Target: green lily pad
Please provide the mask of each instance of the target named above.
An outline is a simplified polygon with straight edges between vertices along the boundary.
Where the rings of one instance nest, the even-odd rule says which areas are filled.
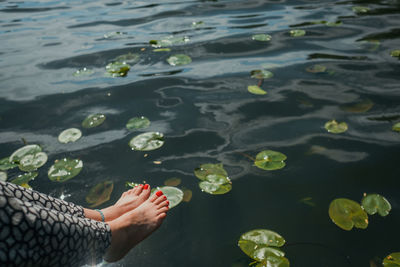
[[[84,68],[76,70],[73,74],[73,76],[77,77],[88,76],[92,75],[95,72],[91,69],[87,69],[85,66]]]
[[[269,41],[273,38],[270,35],[266,34],[257,34],[252,36],[252,40],[261,41],[265,41],[263,42]]]
[[[204,23],[203,21],[196,21],[198,22],[193,21],[191,25],[192,25],[192,27],[196,28],[201,26],[205,24]]]
[[[126,125],[126,127],[128,130],[132,130],[136,129],[147,128],[150,124],[150,120],[143,116],[140,117],[134,117],[129,120]]]
[[[400,132],[400,122],[397,123],[392,126],[392,130],[398,132]]]
[[[38,176],[38,172],[29,172],[27,173],[26,173],[19,175],[15,178],[10,181],[10,182],[20,186],[22,186],[26,188],[31,188],[28,183],[28,182],[32,180]]]
[[[248,93],[249,92],[256,95],[264,95],[268,93],[257,85],[249,85],[247,89],[248,89]]]
[[[177,185],[181,184],[181,179],[179,178],[173,177],[175,178],[170,178],[165,181],[164,182],[165,185],[168,186],[179,186]]]
[[[153,52],[169,52],[172,50],[169,48],[160,48],[156,49],[153,49]]]
[[[121,62],[127,64],[134,64],[138,62],[140,58],[140,55],[135,53],[130,53],[129,51],[129,53],[121,55],[115,58],[116,63],[117,62]]]
[[[300,37],[305,35],[306,33],[306,31],[301,29],[296,29],[298,30],[290,30],[290,35],[293,37]]]
[[[50,168],[48,172],[48,176],[51,181],[64,182],[74,177],[79,174],[83,167],[83,163],[81,160],[77,159],[64,158],[59,160],[55,160],[55,162]]]
[[[355,6],[353,7],[352,8],[353,12],[358,13],[358,14],[361,13],[367,13],[371,10],[370,9],[369,7],[361,6]]]
[[[138,183],[131,182],[127,182],[124,184],[128,187],[134,188],[135,187],[141,185]]]
[[[20,161],[19,164],[19,169],[22,171],[29,172],[37,170],[38,168],[42,166],[47,162],[48,158],[47,154],[43,152],[37,152],[39,153],[25,155]]]
[[[10,162],[10,157],[6,157],[0,160],[0,170],[5,171],[5,170],[12,169],[18,166],[19,165],[12,162]]]
[[[336,120],[329,120],[331,121],[326,122],[324,127],[328,132],[337,134],[338,133],[342,133],[346,131],[347,131],[348,127],[347,123],[343,122],[338,123]]]
[[[283,257],[279,257],[271,255],[271,256],[268,257],[267,260],[257,263],[256,267],[289,267],[290,265],[289,261],[287,258]]]
[[[150,40],[149,42],[152,46],[157,48],[162,47],[167,47],[177,45],[181,45],[186,43],[190,41],[189,37],[183,36],[185,37],[181,37],[169,36],[159,40]]]
[[[391,54],[389,54],[393,57],[399,57],[400,59],[400,48],[399,50],[395,50],[391,51]]]
[[[82,134],[82,133],[79,129],[75,128],[70,128],[61,132],[58,137],[58,141],[61,143],[65,143],[74,142],[81,138]]]
[[[169,202],[169,208],[172,208],[178,205],[183,199],[184,193],[179,188],[170,186],[164,186],[159,188],[167,198],[167,199]]]
[[[110,39],[120,37],[123,35],[126,35],[126,33],[117,31],[115,32],[110,32],[103,35],[105,37],[103,38]]]
[[[367,99],[365,99],[353,104],[341,106],[341,109],[348,112],[359,113],[366,112],[370,110],[374,105],[374,104],[371,100]]]
[[[199,186],[203,192],[204,192],[215,195],[224,194],[229,192],[232,188],[232,184],[229,178],[225,176],[214,174],[209,174],[211,175],[207,175],[204,181],[199,182]]]
[[[0,171],[0,181],[4,181],[3,182],[7,180],[7,173],[3,171]]]
[[[91,208],[96,207],[108,201],[113,190],[114,185],[112,181],[104,181],[92,187],[86,197],[86,202],[89,203]]]
[[[192,61],[192,60],[189,56],[182,54],[175,54],[168,58],[167,61],[170,65],[175,66],[185,65],[191,63]]]
[[[162,133],[156,132],[145,132],[147,133],[140,134],[134,137],[130,140],[129,145],[133,150],[146,151],[154,150],[160,148],[164,143],[164,136]]]
[[[91,128],[96,127],[100,125],[104,122],[106,118],[105,115],[97,113],[98,114],[93,114],[86,117],[82,123],[82,127],[87,128]]]
[[[314,73],[322,73],[326,72],[326,66],[321,65],[317,64],[312,66],[311,66],[307,68],[306,69],[307,72]]]
[[[343,24],[342,21],[337,21],[333,22],[326,22],[325,25],[329,27],[333,27],[340,26]]]
[[[274,75],[273,73],[267,70],[253,70],[249,73],[251,74],[251,78],[260,79],[268,79],[273,77]]]
[[[330,204],[329,211],[329,215],[331,219],[336,225],[345,230],[349,231],[354,227],[363,229],[367,228],[368,224],[368,216],[366,212],[361,208],[360,204],[352,200],[343,198],[333,200]]]
[[[382,263],[384,267],[400,267],[400,252],[395,252],[385,257]]]
[[[223,164],[221,163],[215,164],[207,163],[209,164],[204,164],[200,165],[200,167],[195,169],[194,172],[195,176],[201,180],[206,180],[206,177],[211,174],[224,176],[227,177],[228,175],[226,171],[223,167]]]
[[[259,168],[265,170],[276,170],[285,167],[286,163],[283,161],[287,159],[287,157],[283,153],[275,151],[269,150],[264,150],[257,154],[254,164]]]
[[[362,208],[370,215],[372,215],[378,212],[380,216],[387,216],[389,213],[391,209],[391,205],[387,199],[382,196],[378,194],[367,194],[362,200]]]
[[[244,253],[253,259],[260,262],[266,260],[272,256],[279,257],[284,257],[284,252],[277,248],[284,246],[285,242],[284,238],[277,233],[273,231],[264,229],[256,229],[242,234],[238,242],[239,246]]]
[[[106,70],[108,74],[112,77],[122,77],[126,76],[130,69],[130,65],[127,64],[123,62],[117,62],[119,61],[111,63],[110,63],[106,66]]]
[[[10,163],[19,163],[23,157],[24,157],[27,155],[32,155],[42,151],[42,148],[38,145],[35,144],[31,145],[27,145],[23,147],[20,148],[14,152],[12,154],[9,159]]]

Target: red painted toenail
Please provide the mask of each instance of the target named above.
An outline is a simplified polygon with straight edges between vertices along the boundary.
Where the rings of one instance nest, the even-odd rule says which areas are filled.
[[[156,195],[159,196],[163,195],[163,192],[162,191],[158,191],[157,190]]]
[[[145,184],[143,188],[146,189],[148,189],[149,185],[147,184]]]
[[[169,201],[166,201],[167,205],[169,205]]]
[[[167,199],[167,198],[164,194],[163,199]]]

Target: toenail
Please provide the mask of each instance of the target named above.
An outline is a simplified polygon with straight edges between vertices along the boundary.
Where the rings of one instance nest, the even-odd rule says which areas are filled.
[[[145,184],[143,188],[144,189],[148,189],[149,185],[147,184]]]
[[[158,191],[157,190],[156,195],[159,196],[163,195],[163,192],[162,191]]]
[[[167,199],[167,198],[164,194],[163,199]]]
[[[166,204],[169,205],[169,201],[167,199]]]

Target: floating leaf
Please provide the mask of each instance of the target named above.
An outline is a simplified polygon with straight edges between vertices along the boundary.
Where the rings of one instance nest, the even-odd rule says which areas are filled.
[[[81,138],[82,134],[82,133],[79,129],[75,128],[70,128],[61,132],[58,137],[58,141],[61,143],[65,143],[74,142]],[[92,127],[94,127],[93,125]]]
[[[55,160],[55,162],[50,168],[48,172],[48,176],[50,180],[60,182],[64,182],[74,177],[79,174],[79,173],[82,169],[83,165],[82,161],[77,159],[63,158],[65,159]]]
[[[126,125],[126,128],[130,130],[145,128],[147,128],[150,124],[150,123],[149,119],[143,116],[139,117],[134,117],[129,120]]]
[[[0,181],[4,181],[3,182],[7,180],[7,173],[3,171],[0,171]]]
[[[359,6],[355,6],[353,7],[352,8],[353,12],[358,13],[367,13],[371,10],[370,9],[369,7]]]
[[[181,184],[181,180],[182,179],[178,178],[174,177],[176,178],[170,178],[165,181],[164,182],[165,185],[168,186],[179,186],[177,185]]]
[[[242,234],[238,242],[239,246],[244,253],[253,259],[257,261],[263,261],[267,259],[272,256],[279,257],[283,257],[285,253],[277,248],[284,246],[285,242],[284,238],[277,233],[273,231],[264,229],[256,229]]]
[[[185,202],[189,202],[191,199],[193,194],[191,190],[189,189],[183,189],[184,196],[183,197],[183,201]]]
[[[287,158],[285,154],[276,151],[268,150],[264,150],[257,154],[256,158],[254,163],[258,168],[266,170],[276,170],[285,167],[286,163],[283,161],[287,159]]]
[[[0,160],[0,170],[4,171],[6,170],[15,168],[15,167],[19,165],[12,162],[10,162],[10,157],[6,157]]]
[[[26,188],[30,188],[30,185],[29,187],[28,182],[32,180],[38,176],[38,172],[30,172],[26,173],[19,175],[15,178],[10,181],[10,182],[20,186],[22,186]]]
[[[374,104],[371,100],[367,99],[365,99],[353,104],[341,106],[341,109],[348,112],[359,113],[366,112],[370,110],[374,105]]]
[[[134,188],[135,187],[141,185],[138,183],[130,182],[126,182],[125,186],[126,185],[128,187]]]
[[[395,50],[391,51],[391,54],[389,54],[393,57],[399,57],[400,59],[400,48],[399,50]]]
[[[145,132],[147,133],[140,134],[136,136],[130,140],[129,145],[133,150],[146,151],[154,150],[160,148],[164,143],[164,136],[162,133],[156,132]]]
[[[130,53],[129,51],[129,53],[121,55],[115,58],[116,63],[117,62],[121,62],[127,64],[134,64],[138,62],[140,58],[140,55],[135,53]]]
[[[271,256],[268,257],[267,260],[257,263],[258,264],[254,267],[289,267],[290,265],[289,261],[287,258],[283,257],[279,257],[271,255]]]
[[[82,127],[87,128],[91,128],[96,127],[100,125],[104,122],[106,118],[105,115],[97,113],[98,114],[93,114],[86,117],[82,123]]]
[[[290,35],[293,37],[297,37],[304,36],[306,33],[306,31],[301,29],[296,29],[298,30],[290,30]]]
[[[321,65],[317,64],[312,66],[311,66],[307,68],[306,69],[307,72],[314,73],[322,73],[326,72],[326,66]]]
[[[86,202],[92,205],[89,206],[92,207],[96,207],[104,203],[110,199],[110,196],[113,190],[114,185],[112,181],[104,181],[92,187],[86,197]]]
[[[42,148],[38,145],[34,144],[32,145],[27,145],[23,147],[20,148],[14,152],[12,154],[9,159],[10,163],[19,163],[21,159],[27,155],[32,155],[42,151]]]
[[[169,202],[169,208],[172,208],[178,205],[183,199],[183,197],[184,193],[179,188],[170,186],[166,186],[158,188],[160,189],[167,198],[167,199]]]
[[[152,46],[157,48],[161,47],[165,47],[177,45],[181,45],[186,43],[190,41],[189,37],[183,36],[185,37],[179,37],[169,36],[160,40],[153,40],[149,41],[149,42]]]
[[[201,180],[206,180],[206,177],[211,174],[225,176],[227,177],[228,175],[226,171],[223,167],[223,164],[221,163],[215,164],[207,163],[209,164],[204,164],[200,165],[200,167],[195,169],[194,172],[195,176]]]
[[[262,41],[267,42],[265,41],[269,41],[273,38],[269,35],[267,34],[255,34],[257,35],[253,35],[252,38],[254,40],[258,41]]]
[[[331,219],[336,225],[345,230],[349,231],[354,227],[364,229],[368,227],[368,216],[366,212],[361,208],[360,204],[352,200],[343,198],[333,200],[330,204],[329,211],[329,215]]]
[[[326,130],[331,133],[342,133],[346,131],[347,131],[348,127],[347,123],[343,122],[338,123],[336,120],[333,120],[326,122],[324,127],[325,127]]]
[[[205,24],[204,23],[203,21],[194,22],[196,21],[192,22],[192,27],[196,28]]]
[[[384,267],[400,267],[400,252],[395,252],[385,257],[382,263]]]
[[[369,215],[373,215],[378,212],[380,216],[387,216],[391,210],[391,206],[388,200],[382,196],[378,194],[367,194],[362,200],[362,207]]]
[[[249,73],[251,74],[251,78],[260,79],[268,79],[273,77],[274,76],[273,73],[267,70],[253,70]]]
[[[157,48],[159,49],[154,49],[153,52],[169,52],[172,50],[169,48]]]
[[[259,87],[258,85],[249,85],[248,88],[247,88],[250,93],[257,95],[263,95],[267,94],[267,92]]]
[[[127,64],[123,62],[117,62],[110,63],[106,66],[106,70],[108,74],[112,77],[123,77],[127,75],[127,74],[130,69],[130,65]]]
[[[376,51],[380,46],[380,44],[381,44],[379,40],[370,39],[368,40],[363,40],[361,43],[361,47],[364,49],[366,49],[372,52],[372,51]]]
[[[400,122],[397,123],[392,126],[392,130],[398,132],[400,132]]]
[[[170,65],[175,66],[184,65],[188,64],[192,62],[192,60],[189,56],[182,54],[175,54],[168,58],[167,61]]]
[[[341,26],[343,23],[340,21],[336,21],[334,22],[326,22],[325,25],[331,27]]]
[[[91,69],[87,69],[85,66],[84,68],[76,70],[73,74],[73,76],[77,77],[88,76],[93,74],[95,72]]]
[[[200,186],[201,190],[207,193],[216,195],[228,193],[232,188],[231,182],[229,178],[225,176],[215,174],[211,174],[206,176],[204,181],[199,182],[199,188]]]
[[[115,38],[119,37],[126,34],[127,33],[117,31],[116,32],[112,32],[105,34],[104,33],[104,38],[108,39]]]
[[[20,161],[19,164],[19,169],[22,171],[29,172],[37,170],[40,167],[44,165],[47,161],[48,157],[46,153],[42,152],[37,152],[39,153],[25,155]]]

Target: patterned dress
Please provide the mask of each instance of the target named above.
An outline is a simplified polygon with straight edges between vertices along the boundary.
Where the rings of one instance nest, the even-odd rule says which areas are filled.
[[[83,208],[74,204],[48,196],[44,194],[9,183],[0,181],[0,266],[80,266],[84,264],[98,264],[111,242],[111,232],[109,224],[85,218]]]

